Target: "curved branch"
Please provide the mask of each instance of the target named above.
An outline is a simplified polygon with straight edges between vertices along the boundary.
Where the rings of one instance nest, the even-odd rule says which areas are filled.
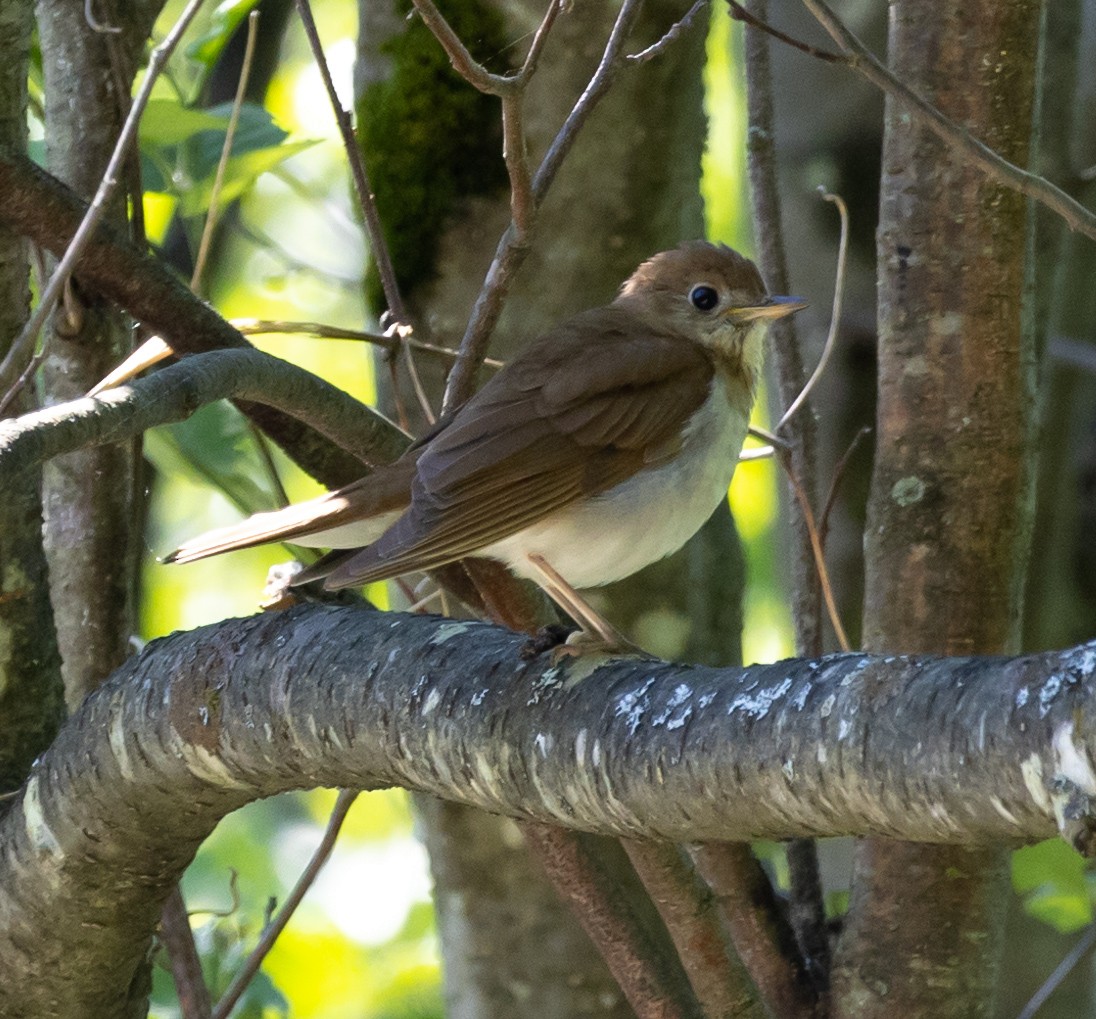
[[[308,371],[254,349],[218,351],[194,355],[144,378],[95,396],[60,404],[0,423],[0,485],[6,485],[20,472],[66,452],[126,440],[152,427],[186,419],[200,407],[219,399],[238,398],[276,408],[307,424],[365,464],[373,467],[398,458],[410,439],[383,416]]]
[[[318,605],[210,626],[157,641],[116,673],[70,720],[0,824],[0,926],[12,933],[11,948],[0,955],[0,1014],[41,1015],[65,1001],[58,1017],[107,1013],[140,964],[162,902],[201,842],[224,814],[257,797],[318,785],[368,789],[399,785],[517,817],[606,834],[694,842],[850,834],[953,843],[1040,839],[1056,832],[1056,818],[1080,831],[1088,821],[1088,797],[1096,794],[1096,642],[1067,651],[1016,658],[935,658],[854,654],[722,670],[631,660],[526,663],[518,653],[525,638],[486,624]]]
[[[160,336],[179,354],[193,354],[228,348],[253,349],[243,336],[200,299],[162,262],[130,243],[119,231],[101,222],[75,265],[77,279],[100,292]],[[77,195],[22,154],[0,146],[0,224],[61,256],[72,238],[88,206]],[[328,486],[339,486],[361,477],[361,463],[287,416],[262,405],[242,404],[239,408],[310,474]]]

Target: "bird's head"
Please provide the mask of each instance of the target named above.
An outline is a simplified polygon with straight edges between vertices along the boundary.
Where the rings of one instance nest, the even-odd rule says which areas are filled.
[[[760,371],[763,357],[762,342],[769,322],[804,308],[807,303],[799,298],[769,295],[754,263],[729,247],[701,241],[689,241],[674,249],[656,255],[641,265],[623,285],[616,301],[653,318],[708,348],[714,357],[730,370],[743,373],[752,392]]]

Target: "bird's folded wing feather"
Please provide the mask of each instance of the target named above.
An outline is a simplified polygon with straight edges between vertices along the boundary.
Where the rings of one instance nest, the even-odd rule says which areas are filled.
[[[609,307],[586,313],[544,337],[487,384],[425,448],[417,464],[411,506],[377,542],[343,562],[326,580],[329,587],[351,586],[440,565],[467,556],[538,521],[577,500],[599,494],[676,453],[687,422],[710,393],[715,368],[702,346],[676,333],[658,330],[624,309]]]

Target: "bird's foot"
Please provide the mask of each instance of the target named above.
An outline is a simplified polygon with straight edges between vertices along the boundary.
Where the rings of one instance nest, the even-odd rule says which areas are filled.
[[[564,659],[599,656],[607,658],[621,658],[625,657],[655,660],[654,656],[626,639],[614,629],[610,638],[603,634],[580,629],[571,633],[564,642],[550,649],[553,665],[560,664]]]
[[[550,624],[539,629],[522,647],[519,652],[521,659],[528,661],[547,651],[552,650],[565,644],[569,636],[579,631],[574,626],[566,624]]]

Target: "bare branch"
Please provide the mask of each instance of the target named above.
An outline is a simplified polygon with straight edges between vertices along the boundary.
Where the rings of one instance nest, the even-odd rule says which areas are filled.
[[[10,866],[0,869],[0,903],[14,922],[50,932],[0,954],[0,1013],[44,1014],[43,996],[60,1001],[90,964],[102,975],[95,988],[127,986],[143,960],[162,900],[220,816],[255,798],[315,785],[369,789],[396,784],[524,819],[620,836],[695,843],[840,833],[966,845],[1044,838],[1062,828],[1080,836],[1093,808],[1080,787],[1096,790],[1096,644],[1024,657],[837,655],[742,669],[716,669],[629,660],[521,661],[524,637],[486,624],[328,606],[309,606],[227,622],[155,641],[84,702],[34,768],[0,826]],[[93,850],[106,831],[112,838],[109,858]],[[97,1002],[63,1015],[107,1014]],[[133,789],[141,790],[142,814],[131,811]]]
[[[824,373],[836,344],[836,340],[841,317],[846,270],[849,229],[849,218],[847,206],[841,197],[827,192],[820,188],[824,200],[835,204],[838,210],[840,219],[840,237],[837,261],[836,280],[829,329],[822,353],[816,366],[810,377],[796,398],[786,410],[773,430],[778,433],[804,404],[817,383]]]
[[[991,179],[1036,201],[1058,214],[1072,230],[1096,240],[1096,215],[1046,179],[1013,164],[945,115],[889,71],[844,24],[823,0],[803,0],[804,4],[847,55],[849,67],[903,106],[920,123],[931,130],[944,142],[964,155]]]
[[[118,176],[137,131],[140,118],[151,95],[152,89],[164,66],[205,0],[191,0],[163,42],[152,50],[142,85],[131,106],[98,189],[69,245],[40,297],[38,305],[20,335],[12,345],[0,368],[0,392],[6,391],[18,377],[23,363],[29,355],[43,326],[106,211],[109,200],[118,182]]]
[[[265,928],[257,944],[230,983],[212,1013],[212,1019],[226,1019],[260,968],[263,961],[286,926],[332,853],[339,833],[349,811],[359,793],[352,790],[340,790],[320,843],[277,915]]]
[[[225,173],[239,121],[254,58],[259,17],[259,10],[252,10],[248,17],[246,44],[241,66],[240,74],[212,187],[209,204],[190,282],[191,289],[200,293],[202,276],[216,227],[219,220],[219,201]]]
[[[442,413],[451,411],[468,399],[474,388],[475,375],[484,358],[491,335],[514,277],[526,257],[528,239],[513,221],[501,237],[482,289],[473,308],[446,390]],[[611,85],[621,65],[623,47],[639,13],[640,0],[624,0],[598,65],[586,88],[553,141],[532,180],[532,197],[534,211],[542,203],[562,162],[589,116]]]
[[[415,9],[425,24],[439,41],[449,57],[454,70],[480,92],[497,96],[516,94],[520,82],[515,78],[492,74],[473,58],[457,34],[431,0],[412,0]]]
[[[697,0],[686,14],[677,22],[657,41],[640,52],[628,55],[627,60],[634,62],[644,62],[657,56],[675,42],[691,28],[701,13],[709,4],[711,0]]]
[[[389,312],[398,324],[410,325],[410,319],[401,294],[363,158],[356,141],[350,115],[343,107],[336,92],[308,0],[295,0],[305,33],[326,89],[346,153],[356,194],[368,236],[371,254],[376,264]]]
[[[184,899],[180,888],[177,883],[163,905],[159,935],[168,958],[183,1019],[210,1019],[212,1006],[208,988],[205,983]]]
[[[379,414],[313,374],[257,350],[249,349],[196,354],[145,378],[95,396],[61,404],[0,423],[0,478],[5,486],[17,474],[55,456],[81,448],[122,441],[158,425],[186,419],[200,407],[221,398],[249,400],[276,407],[306,423],[355,456],[365,465],[374,466],[397,458],[410,439]]]

